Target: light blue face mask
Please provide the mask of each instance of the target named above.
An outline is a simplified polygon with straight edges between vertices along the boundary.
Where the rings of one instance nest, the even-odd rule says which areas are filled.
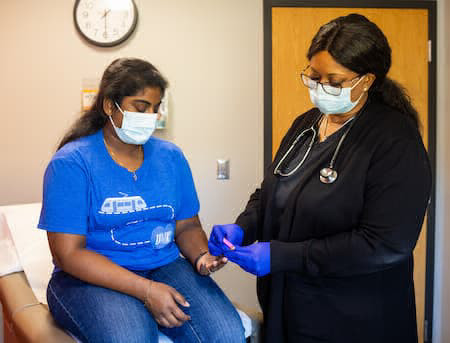
[[[123,115],[122,123],[122,127],[120,128],[115,125],[112,119],[112,116],[108,116],[112,124],[117,135],[121,141],[128,144],[141,145],[146,143],[149,139],[155,130],[157,117],[157,113],[143,113],[137,112],[123,111],[117,103],[114,103]]]
[[[359,102],[364,94],[364,91],[361,95],[356,101],[352,102],[351,99],[351,90],[365,77],[363,76],[351,87],[342,88],[340,95],[333,95],[326,93],[321,85],[317,84],[317,87],[314,89],[309,89],[310,98],[312,103],[324,114],[344,114],[352,110]]]

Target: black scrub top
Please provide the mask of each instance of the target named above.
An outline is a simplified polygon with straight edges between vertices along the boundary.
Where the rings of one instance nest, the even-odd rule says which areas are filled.
[[[314,142],[308,154],[309,143],[313,136],[309,135],[297,143],[279,167],[283,174],[288,174],[294,170],[300,163],[303,158],[306,158],[301,165],[295,172],[288,176],[278,176],[279,181],[275,190],[275,205],[273,209],[274,223],[275,230],[279,230],[280,221],[288,198],[294,190],[301,178],[302,174],[313,172],[314,167],[314,163],[319,157],[331,151],[335,151],[339,142],[344,134],[350,127],[353,121],[348,122],[320,143],[317,133]],[[318,133],[319,125],[317,124],[313,127]],[[319,178],[319,174],[312,176]]]
[[[271,274],[257,279],[257,294],[264,315],[263,334],[264,342],[339,343],[417,343],[417,332],[413,274],[413,250],[419,236],[431,190],[431,172],[427,154],[417,127],[409,117],[374,99],[367,106],[366,110],[358,115],[344,140],[337,157],[335,167],[339,175],[333,184],[323,184],[319,178],[319,171],[330,163],[341,132],[314,147],[312,152],[321,150],[314,158],[310,157],[291,180],[274,175],[274,169],[301,131],[311,127],[321,114],[316,108],[298,117],[284,138],[272,164],[268,167],[261,187],[252,194],[245,209],[235,221],[244,229],[244,245],[257,241],[271,243]]]

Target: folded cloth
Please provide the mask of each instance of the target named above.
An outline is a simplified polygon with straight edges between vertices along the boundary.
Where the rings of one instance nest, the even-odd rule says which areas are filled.
[[[16,272],[19,272],[23,270],[17,252],[14,242],[9,229],[8,224],[4,215],[0,212],[0,277]]]
[[[4,220],[6,217],[7,226],[15,246],[20,263],[24,271],[31,288],[39,302],[46,304],[46,289],[53,269],[53,265],[47,238],[46,232],[37,228],[41,207],[41,203],[33,203],[31,204],[25,204],[6,206],[1,206],[0,211],[4,216]]]

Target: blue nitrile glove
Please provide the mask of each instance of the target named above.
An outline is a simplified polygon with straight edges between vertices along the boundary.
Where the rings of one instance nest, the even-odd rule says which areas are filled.
[[[237,264],[243,269],[248,272],[260,277],[266,275],[270,273],[270,242],[262,242],[258,243],[255,243],[251,245],[242,247],[236,245],[234,250],[227,250],[224,254],[228,259]]]
[[[243,229],[239,226],[235,224],[226,224],[224,225],[214,225],[209,239],[208,246],[209,250],[212,255],[217,256],[224,254],[225,251],[230,250],[223,242],[224,237],[234,245],[241,245],[243,240],[244,233]]]

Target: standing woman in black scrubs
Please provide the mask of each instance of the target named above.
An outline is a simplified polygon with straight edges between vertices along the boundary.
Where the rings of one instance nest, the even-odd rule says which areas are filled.
[[[302,82],[309,88],[311,100],[315,107],[297,118],[284,138],[260,188],[253,193],[244,211],[233,224],[214,226],[209,243],[211,253],[218,255],[223,254],[245,270],[258,276],[257,285],[258,296],[264,315],[264,342],[405,343],[418,342],[413,276],[413,251],[421,229],[431,190],[431,175],[429,161],[419,131],[418,114],[401,86],[387,77],[391,62],[391,50],[384,33],[372,22],[357,13],[337,18],[321,27],[313,39],[307,55],[310,64],[301,73]]]

